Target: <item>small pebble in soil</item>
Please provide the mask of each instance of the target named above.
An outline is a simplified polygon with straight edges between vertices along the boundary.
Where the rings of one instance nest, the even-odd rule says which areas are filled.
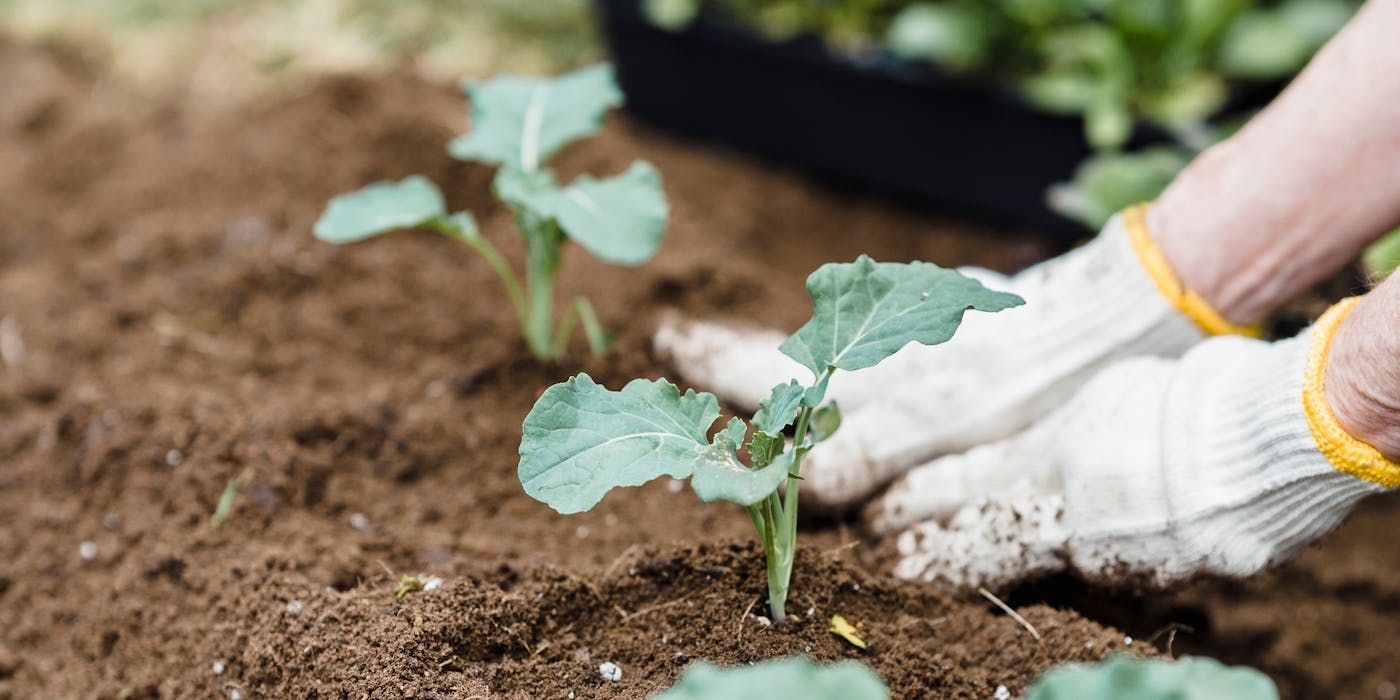
[[[1010,700],[1011,696],[1011,693],[1007,687],[1003,685],[998,685],[994,692],[994,700]]]
[[[448,386],[445,381],[438,379],[428,383],[425,388],[425,395],[430,399],[443,397],[447,392]]]
[[[598,668],[599,673],[602,678],[610,682],[619,682],[622,678],[622,670],[618,665],[612,662],[603,662]]]
[[[292,615],[300,614],[304,608],[303,602],[299,600],[291,600],[286,605],[286,611]]]
[[[242,695],[241,691],[235,688],[232,688],[227,691],[228,700],[242,700]]]
[[[115,513],[106,513],[103,518],[102,523],[105,529],[110,530],[115,530],[120,525],[120,521],[118,517]]]
[[[589,527],[585,525],[581,525],[576,528],[575,534],[578,539],[582,540],[588,538],[591,532]]]
[[[1122,642],[1126,645],[1130,645],[1134,642],[1131,636],[1125,636]]]
[[[762,627],[769,627],[772,625],[772,621],[768,618],[764,616],[752,615],[753,619]]]
[[[350,515],[349,520],[350,525],[354,528],[361,531],[366,531],[370,525],[368,517],[364,514],[359,512],[355,512]]]
[[[579,647],[573,652],[574,659],[579,662],[586,664],[591,662],[591,651],[586,647]]]
[[[444,581],[441,577],[419,573],[417,577],[422,585],[422,590],[426,592],[438,589],[443,585]]]
[[[667,489],[672,493],[679,493],[683,490],[685,482],[683,480],[671,478],[667,483]]]
[[[182,464],[184,457],[180,450],[176,449],[170,449],[165,455],[165,461],[171,468],[178,467]]]
[[[1397,696],[1397,687],[1395,683],[1387,681],[1379,683],[1376,690],[1377,697],[1383,700],[1394,700]]]
[[[223,675],[226,670],[226,663],[222,660],[217,660],[212,663],[211,668],[214,675]]]
[[[85,561],[92,561],[97,557],[98,551],[96,543],[90,540],[85,540],[79,544],[78,552],[81,559]]]

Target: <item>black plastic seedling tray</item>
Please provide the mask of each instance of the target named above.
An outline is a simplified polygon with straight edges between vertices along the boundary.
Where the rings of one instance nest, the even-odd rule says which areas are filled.
[[[1044,201],[1048,186],[1068,179],[1089,152],[1080,120],[1037,112],[1007,91],[942,75],[933,69],[880,54],[864,60],[835,56],[814,38],[775,43],[745,30],[701,17],[681,32],[669,32],[650,24],[641,13],[638,0],[597,0],[629,111],[644,121],[677,134],[717,141],[780,162],[797,166],[822,177],[1008,225],[1028,227],[1064,238],[1085,237],[1085,228],[1050,211]]]

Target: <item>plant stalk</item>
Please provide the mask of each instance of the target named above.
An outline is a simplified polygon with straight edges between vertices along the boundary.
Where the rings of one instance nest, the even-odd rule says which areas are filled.
[[[560,261],[559,246],[562,235],[550,222],[522,212],[520,225],[527,243],[526,276],[526,303],[522,329],[528,349],[539,359],[554,359],[562,355],[562,343],[554,342],[554,319],[553,308],[556,276]]]

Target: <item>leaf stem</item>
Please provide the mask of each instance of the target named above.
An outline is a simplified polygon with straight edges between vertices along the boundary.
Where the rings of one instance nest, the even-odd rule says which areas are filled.
[[[515,310],[519,322],[525,323],[526,303],[524,292],[518,278],[495,246],[479,234],[475,236],[464,235],[442,219],[435,219],[424,225],[429,229],[470,246],[484,258],[499,278]]]

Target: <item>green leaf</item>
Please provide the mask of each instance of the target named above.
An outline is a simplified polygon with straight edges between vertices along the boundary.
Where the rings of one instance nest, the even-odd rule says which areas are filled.
[[[819,407],[813,412],[810,424],[810,429],[813,441],[818,442],[824,441],[838,430],[842,422],[842,415],[837,404],[833,402]]]
[[[698,14],[699,8],[697,0],[645,0],[642,6],[643,14],[648,21],[654,25],[669,31],[679,31],[689,25]]]
[[[1101,97],[1091,103],[1084,114],[1086,139],[1095,149],[1106,149],[1119,147],[1131,136],[1133,125],[1133,114],[1126,103],[1114,97]]]
[[[985,61],[988,48],[987,23],[984,17],[971,6],[961,5],[924,3],[905,7],[894,19],[887,33],[887,44],[892,52],[906,58],[931,61],[957,68],[973,67]]]
[[[505,75],[483,82],[469,82],[465,86],[472,105],[471,132],[450,142],[449,152],[455,158],[508,166],[527,171],[534,171],[559,150],[573,141],[597,132],[608,109],[621,105],[623,97],[615,82],[612,67],[604,62],[552,78],[542,78]]]
[[[1093,229],[1101,228],[1114,214],[1131,205],[1155,199],[1189,161],[1187,155],[1174,147],[1163,146],[1132,153],[1104,153],[1093,156],[1081,163],[1070,182],[1053,186],[1046,197],[1052,209]]]
[[[1186,657],[1176,660],[1151,660],[1119,655],[1097,664],[1069,664],[1052,669],[1040,677],[1024,696],[1026,700],[1277,700],[1279,696],[1274,684],[1263,674],[1245,667],[1228,667],[1210,658]]]
[[[340,244],[358,241],[393,231],[417,226],[446,215],[446,206],[440,191],[431,181],[421,175],[412,175],[399,182],[379,182],[356,191],[334,197],[314,226],[314,234],[320,240]]]
[[[781,434],[775,435],[763,432],[756,432],[752,440],[750,440],[746,447],[756,467],[762,468],[770,464],[783,453],[786,447],[786,440]]]
[[[738,447],[744,444],[747,431],[747,427],[741,418],[733,417],[717,435],[714,443],[718,443],[722,440],[728,441],[730,452],[736,451]]]
[[[778,435],[796,419],[805,389],[795,380],[791,380],[787,383],[774,386],[769,397],[761,401],[753,418],[754,430],[772,435]]]
[[[759,469],[749,469],[735,458],[732,446],[722,443],[716,443],[702,453],[693,464],[691,487],[703,502],[727,501],[746,506],[752,505],[768,497],[787,477],[792,458],[788,455],[779,456],[771,464]]]
[[[638,161],[620,175],[599,179],[584,174],[566,188],[560,188],[548,171],[526,172],[510,166],[502,168],[496,178],[494,186],[498,196],[513,206],[526,210],[542,219],[554,220],[567,235],[601,260],[622,265],[638,265],[653,256],[663,235],[668,215],[668,209],[658,172],[650,164]]]
[[[1284,19],[1303,40],[1312,52],[1321,47],[1349,21],[1357,8],[1356,3],[1339,0],[1287,0],[1278,9]]]
[[[640,485],[665,474],[675,478],[693,477],[692,486],[703,501],[726,500],[748,506],[769,495],[786,476],[786,468],[777,462],[766,469],[752,470],[740,463],[734,453],[743,440],[744,422],[734,418],[711,444],[705,435],[719,415],[718,401],[713,395],[689,390],[682,394],[677,387],[664,379],[631,381],[621,391],[611,391],[596,383],[585,373],[546,389],[524,420],[518,475],[526,493],[564,514],[589,511],[613,488]]]
[[[1379,276],[1387,276],[1400,267],[1400,229],[1397,229],[1376,242],[1366,250],[1363,256],[1363,264],[1369,273]]]
[[[564,514],[590,510],[611,488],[639,485],[665,474],[680,479],[690,475],[695,461],[709,448],[706,432],[719,415],[718,401],[713,395],[689,390],[682,394],[676,386],[665,380],[632,380],[621,391],[613,392],[595,383],[587,374],[581,374],[547,389],[524,420],[518,474],[526,493]]]
[[[988,290],[977,281],[928,262],[878,263],[864,254],[853,263],[828,263],[808,277],[807,288],[814,304],[814,317],[781,345],[780,350],[820,376],[830,367],[852,370],[873,366],[911,342],[933,345],[950,340],[967,310],[993,312],[1021,305],[1024,300],[1013,294]]]
[[[856,661],[844,661],[824,667],[803,656],[766,661],[752,666],[721,668],[702,661],[689,667],[678,683],[668,690],[653,696],[651,700],[772,700],[776,698],[799,698],[803,700],[884,700],[890,697],[881,679],[867,667]]]
[[[1284,78],[1301,68],[1313,51],[1307,40],[1282,13],[1265,9],[1254,9],[1240,15],[1224,36],[1219,51],[1219,66],[1229,76],[1263,80]]]
[[[668,215],[668,209],[659,174],[650,164],[638,161],[618,176],[599,179],[584,174],[553,197],[549,205],[551,213],[570,238],[604,261],[624,265],[637,265],[653,257],[663,235]]]

